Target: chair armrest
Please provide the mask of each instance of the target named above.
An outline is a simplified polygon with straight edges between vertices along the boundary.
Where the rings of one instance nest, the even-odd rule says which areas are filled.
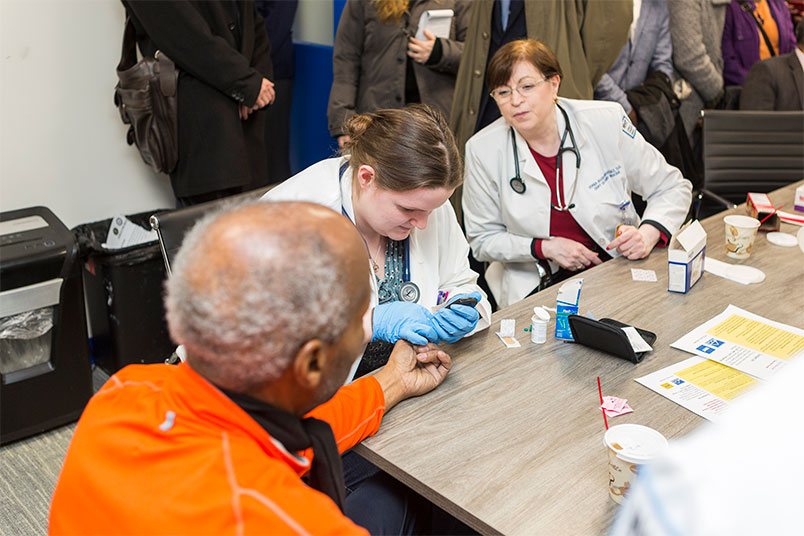
[[[703,199],[704,197],[716,202],[722,206],[727,209],[731,209],[736,208],[737,205],[716,194],[713,192],[704,188],[698,189],[698,199]]]

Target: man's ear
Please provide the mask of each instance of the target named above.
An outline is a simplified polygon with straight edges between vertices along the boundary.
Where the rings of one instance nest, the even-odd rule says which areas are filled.
[[[357,175],[357,180],[358,184],[363,191],[374,181],[375,177],[375,172],[374,168],[368,165],[362,165],[358,168]]]
[[[298,385],[311,391],[315,391],[323,380],[323,372],[326,367],[329,358],[328,345],[318,339],[314,339],[305,343],[297,353],[294,359],[293,366],[294,373]]]

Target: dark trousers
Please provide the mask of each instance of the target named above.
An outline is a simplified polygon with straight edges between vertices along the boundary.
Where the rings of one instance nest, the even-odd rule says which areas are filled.
[[[431,503],[351,450],[342,456],[347,496],[346,503],[346,515],[355,523],[365,528],[373,535],[383,534],[388,535],[432,534],[445,535],[477,535],[475,531]]]
[[[293,83],[293,79],[275,80],[275,91],[276,97],[274,103],[265,110],[265,144],[267,160],[267,176],[255,180],[249,189],[253,189],[282,182],[291,176],[289,157],[290,120]]]

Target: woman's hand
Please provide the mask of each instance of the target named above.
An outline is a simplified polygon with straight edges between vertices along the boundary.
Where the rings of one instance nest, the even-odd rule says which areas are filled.
[[[559,237],[555,237],[542,240],[542,252],[546,258],[550,259],[558,263],[562,268],[573,271],[581,270],[593,265],[599,265],[602,261],[598,258],[598,254],[589,249],[579,242],[567,238]]]
[[[424,64],[429,58],[435,43],[436,38],[434,34],[425,29],[424,34],[427,40],[419,40],[413,37],[409,38],[408,50],[407,54],[415,61],[419,63]]]
[[[652,250],[660,238],[660,234],[659,230],[651,225],[643,225],[638,229],[632,226],[624,225],[619,227],[618,234],[616,238],[605,248],[608,250],[615,249],[622,255],[630,260],[636,260],[647,256]]]

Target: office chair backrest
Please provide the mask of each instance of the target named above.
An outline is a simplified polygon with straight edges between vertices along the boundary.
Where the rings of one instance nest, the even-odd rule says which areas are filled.
[[[268,187],[247,192],[218,200],[155,214],[150,217],[150,225],[157,233],[162,254],[166,267],[167,273],[170,274],[170,265],[179,249],[187,232],[199,219],[209,212],[226,204],[240,202],[260,197],[272,187]]]
[[[747,192],[768,192],[804,178],[804,112],[786,112],[707,110],[703,112],[703,138],[704,188],[738,204],[745,200]]]

